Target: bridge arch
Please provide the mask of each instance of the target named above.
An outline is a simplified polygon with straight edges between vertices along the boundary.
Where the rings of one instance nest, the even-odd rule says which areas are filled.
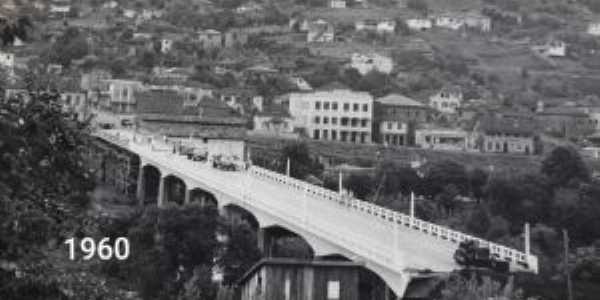
[[[160,182],[162,177],[162,173],[160,169],[150,164],[144,164],[141,168],[141,181],[137,184],[141,184],[141,189],[140,201],[145,205],[158,203],[159,197],[159,190]]]
[[[259,245],[262,249],[265,256],[294,258],[305,259],[313,259],[315,256],[315,251],[312,246],[306,238],[300,234],[280,225],[269,225],[271,226],[264,227],[260,229],[263,240],[259,240]]]
[[[219,203],[217,199],[214,194],[204,189],[199,187],[194,187],[196,188],[193,188],[188,191],[189,195],[189,200],[188,198],[189,203],[197,203],[204,207],[205,206],[209,206],[217,208],[219,207]]]

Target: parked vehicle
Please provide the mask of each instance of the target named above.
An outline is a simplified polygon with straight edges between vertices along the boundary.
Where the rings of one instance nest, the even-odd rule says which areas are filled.
[[[218,155],[213,158],[213,167],[221,170],[232,171],[238,171],[243,169],[243,163],[239,158],[237,159],[234,157],[226,157],[222,155]]]
[[[490,269],[497,272],[504,273],[509,272],[509,262],[502,260],[498,257],[491,254],[490,249],[486,247],[480,247],[477,241],[471,240],[460,242],[458,249],[454,252],[454,260],[460,265],[465,267],[484,268]]]
[[[194,161],[206,161],[208,158],[208,152],[205,150],[194,148],[191,153],[188,154],[188,158]]]

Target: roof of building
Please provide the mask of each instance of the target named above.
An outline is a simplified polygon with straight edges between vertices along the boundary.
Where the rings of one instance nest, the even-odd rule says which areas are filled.
[[[586,117],[589,115],[588,114],[584,112],[582,108],[577,107],[559,106],[561,107],[556,107],[548,108],[543,111],[537,114],[544,116],[554,115],[578,117]]]
[[[300,266],[323,267],[340,267],[357,268],[363,266],[363,264],[354,262],[344,261],[322,260],[305,260],[301,259],[281,258],[267,258],[263,259],[254,265],[238,280],[237,284],[243,284],[247,280],[257,271],[264,266],[268,265],[285,266]]]
[[[534,121],[520,118],[507,118],[490,115],[487,115],[482,117],[479,121],[479,130],[486,134],[504,134],[530,136],[534,136],[536,127]]]
[[[263,111],[256,113],[257,116],[280,117],[278,118],[290,118],[291,116],[288,110],[282,105],[270,105],[265,107]]]
[[[137,91],[134,93],[137,104],[137,113],[144,114],[151,114],[155,113],[160,114],[183,114],[183,109],[184,99],[181,94],[171,90],[152,90],[148,91]]]
[[[334,81],[334,82],[329,83],[322,86],[317,89],[317,90],[322,91],[343,90],[350,90],[350,88],[344,84],[338,81]]]
[[[401,106],[422,107],[426,107],[425,105],[420,102],[417,101],[403,95],[399,94],[390,94],[386,96],[381,98],[376,99],[376,103],[377,102],[381,104],[395,106]]]

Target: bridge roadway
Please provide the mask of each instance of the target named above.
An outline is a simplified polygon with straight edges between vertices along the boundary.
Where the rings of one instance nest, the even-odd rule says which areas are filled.
[[[140,156],[141,166],[152,165],[161,171],[161,180],[168,175],[180,177],[186,184],[187,190],[198,186],[216,195],[220,207],[227,204],[235,204],[248,210],[255,215],[261,228],[278,225],[302,236],[313,248],[315,255],[341,254],[355,261],[364,262],[366,267],[378,274],[397,295],[403,295],[411,277],[418,276],[420,271],[448,272],[459,268],[452,257],[459,241],[472,237],[398,213],[393,212],[362,201],[345,199],[330,191],[304,183],[277,173],[256,167],[237,172],[218,170],[206,163],[189,161],[186,157],[172,152],[172,146],[164,145],[160,139],[155,139],[151,142],[155,147],[140,141],[145,139],[128,131],[103,131],[99,137],[116,144]],[[524,270],[537,272],[537,257],[488,242],[493,252],[510,257],[512,261],[525,261],[536,265]],[[512,263],[511,268],[516,269],[519,265]]]

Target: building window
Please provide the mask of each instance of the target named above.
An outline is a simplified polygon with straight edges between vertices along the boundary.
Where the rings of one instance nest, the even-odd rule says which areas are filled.
[[[387,124],[387,129],[390,130],[392,129],[392,122],[386,122]]]
[[[316,140],[320,139],[320,131],[317,129],[316,128],[313,132],[313,139],[317,139]]]
[[[353,106],[353,111],[355,111],[355,112],[359,111],[359,105],[358,103],[354,103]]]
[[[337,125],[337,117],[332,117],[331,122],[333,125]]]
[[[348,103],[344,103],[343,107],[344,111],[349,111],[350,108],[350,104]]]
[[[333,140],[337,140],[337,132],[336,130],[332,130],[331,133],[331,139]]]
[[[323,124],[328,124],[329,122],[329,118],[328,117],[324,117],[323,120]]]
[[[341,125],[343,126],[347,126],[349,121],[350,120],[346,117],[342,117],[341,120]]]
[[[330,106],[330,102],[324,102],[323,106],[324,110],[329,110]]]
[[[321,102],[317,101],[316,103],[315,101],[315,108],[316,110],[320,110],[321,106]]]
[[[332,102],[332,110],[337,110],[338,108],[338,103],[336,102]]]
[[[367,127],[368,123],[368,120],[366,119],[362,119],[361,122],[361,127]]]
[[[326,139],[324,140],[328,139],[329,134],[328,136],[328,130],[324,129],[326,130],[323,130],[323,139]]]
[[[319,116],[315,116],[314,119],[314,123],[316,124],[320,124],[320,117]]]
[[[328,281],[327,288],[327,299],[330,300],[335,300],[340,299],[340,282],[338,281]]]
[[[367,104],[363,104],[363,112],[368,112],[369,110],[369,105]]]
[[[353,127],[357,127],[358,125],[358,119],[356,118],[352,118],[351,121],[351,126]]]

